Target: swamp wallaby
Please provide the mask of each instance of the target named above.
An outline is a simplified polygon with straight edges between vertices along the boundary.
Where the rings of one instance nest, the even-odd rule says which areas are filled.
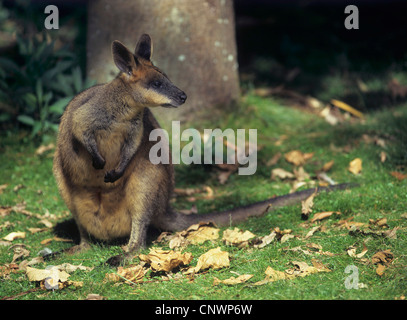
[[[133,54],[119,41],[114,41],[112,45],[113,59],[120,72],[116,78],[107,84],[93,86],[74,97],[67,107],[61,119],[53,169],[59,190],[74,218],[80,233],[80,243],[69,251],[74,252],[89,248],[89,235],[102,240],[108,240],[121,237],[130,237],[125,254],[109,258],[109,264],[115,265],[122,263],[133,256],[136,251],[145,244],[147,227],[151,224],[162,230],[173,231],[181,230],[201,221],[212,221],[218,225],[227,225],[241,221],[251,216],[259,216],[270,209],[298,202],[312,194],[315,190],[307,190],[223,212],[200,215],[185,215],[172,211],[169,204],[174,184],[173,164],[152,164],[149,159],[149,150],[156,142],[149,141],[150,132],[160,126],[148,108],[157,106],[170,107],[178,107],[186,101],[187,95],[174,85],[162,71],[151,63],[152,45],[150,36],[142,35]],[[339,185],[328,189],[343,189],[345,185]]]

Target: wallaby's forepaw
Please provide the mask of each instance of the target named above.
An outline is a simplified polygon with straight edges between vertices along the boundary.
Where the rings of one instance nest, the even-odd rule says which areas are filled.
[[[114,256],[110,257],[105,263],[112,267],[116,267],[121,266],[127,264],[133,259],[134,255],[129,253],[123,253],[125,254],[121,254]]]
[[[110,182],[111,183],[115,182],[117,180],[122,177],[123,174],[120,172],[115,171],[117,170],[113,170],[109,171],[105,174],[104,181],[106,183]]]
[[[93,167],[98,170],[103,169],[105,165],[106,161],[101,157],[93,157],[92,162]]]

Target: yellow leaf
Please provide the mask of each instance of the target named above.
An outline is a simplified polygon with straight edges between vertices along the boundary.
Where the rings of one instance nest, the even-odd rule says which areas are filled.
[[[222,251],[219,246],[217,248],[209,250],[209,251],[201,255],[198,260],[196,267],[192,267],[186,271],[186,274],[196,273],[202,270],[210,268],[214,269],[218,269],[226,267],[229,267],[230,264],[228,252]]]
[[[149,264],[154,271],[163,271],[167,272],[181,265],[186,265],[190,263],[192,259],[191,253],[184,253],[178,252],[171,250],[164,250],[157,248],[151,248],[148,255],[140,254],[139,259]]]
[[[332,99],[331,102],[331,104],[343,110],[348,112],[357,117],[363,119],[364,117],[363,113],[359,111],[347,104],[343,102],[338,100]]]
[[[323,165],[322,170],[322,171],[326,172],[330,170],[334,164],[334,160],[332,160],[328,162]]]
[[[272,170],[271,175],[271,179],[275,180],[277,178],[284,180],[285,179],[291,179],[295,178],[294,174],[283,169],[279,168],[276,168]]]
[[[313,202],[314,197],[316,196],[317,192],[315,191],[314,193],[310,195],[307,199],[301,202],[302,206],[302,217],[304,218],[308,218],[309,214],[312,212],[312,208],[314,203]]]
[[[383,275],[386,268],[383,264],[378,264],[376,271],[376,274],[380,276],[382,276]]]
[[[311,218],[311,223],[325,219],[329,217],[333,214],[336,213],[337,215],[341,213],[340,212],[328,211],[329,212],[325,212],[315,213],[312,219]]]
[[[143,278],[147,271],[147,269],[145,269],[140,265],[136,265],[127,268],[119,267],[118,266],[117,273],[110,273],[105,275],[105,280],[115,282],[124,281],[128,280],[130,282],[137,283],[141,283],[143,280]]]
[[[242,231],[237,228],[236,228],[232,230],[228,229],[223,232],[223,235],[222,240],[228,245],[243,246],[248,244],[248,240],[249,240],[255,237],[255,235],[249,231]]]
[[[66,272],[64,271],[60,271],[57,266],[54,266],[48,269],[38,269],[27,266],[26,270],[26,274],[30,282],[31,281],[41,281],[47,279],[45,278],[50,278],[57,282],[59,281],[63,282],[67,280],[70,275]]]
[[[299,166],[304,165],[306,161],[312,158],[314,153],[304,153],[298,150],[292,150],[284,155],[285,158],[287,162],[294,164],[295,166]]]
[[[187,239],[193,244],[199,244],[203,243],[208,240],[215,240],[219,238],[219,229],[212,227],[211,224],[197,224],[190,227],[186,230],[188,232],[186,236]]]
[[[8,236],[3,237],[4,240],[9,241],[15,241],[13,240],[18,239],[25,238],[26,234],[25,232],[13,232],[7,235]]]
[[[349,163],[349,167],[348,169],[351,173],[355,174],[359,174],[362,170],[362,160],[360,158],[356,158]]]
[[[214,277],[214,283],[212,284],[216,285],[220,284],[220,283],[228,285],[232,285],[239,284],[243,283],[247,281],[253,277],[253,275],[247,274],[243,275],[241,275],[237,277],[232,277],[228,279],[223,280],[217,279],[219,278]]]

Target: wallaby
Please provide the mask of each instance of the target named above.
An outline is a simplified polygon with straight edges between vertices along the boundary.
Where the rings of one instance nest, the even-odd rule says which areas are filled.
[[[71,253],[89,248],[89,235],[102,240],[108,240],[121,237],[129,237],[126,253],[107,260],[112,266],[125,262],[132,258],[137,250],[145,245],[147,227],[151,224],[161,230],[172,231],[182,230],[193,224],[203,221],[211,221],[221,226],[241,221],[251,216],[260,216],[270,209],[295,203],[305,199],[316,190],[312,189],[274,198],[250,205],[226,211],[201,215],[185,215],[173,211],[169,204],[174,184],[173,164],[152,164],[149,159],[149,150],[156,143],[149,140],[150,131],[160,127],[148,107],[177,107],[183,104],[187,98],[186,94],[174,85],[163,72],[151,63],[152,49],[151,36],[144,34],[140,39],[133,54],[119,41],[112,42],[112,52],[114,61],[120,72],[116,78],[107,84],[93,86],[77,95],[68,105],[61,119],[53,168],[59,191],[72,214],[78,227],[80,235],[80,244],[70,249]],[[347,185],[336,185],[326,190],[343,189]]]

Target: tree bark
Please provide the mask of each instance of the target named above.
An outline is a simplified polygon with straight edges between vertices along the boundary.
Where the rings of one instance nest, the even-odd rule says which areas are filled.
[[[166,73],[174,84],[187,93],[188,97],[186,104],[176,109],[157,108],[153,111],[161,123],[165,121],[169,124],[170,120],[187,120],[191,117],[201,116],[212,117],[217,108],[227,110],[240,96],[239,86],[233,0],[91,0],[88,6],[87,70],[88,77],[95,79],[100,83],[109,81],[119,73],[111,57],[111,44],[113,40],[118,40],[133,50],[141,34],[147,33],[152,37],[154,49],[152,59],[155,64]]]

